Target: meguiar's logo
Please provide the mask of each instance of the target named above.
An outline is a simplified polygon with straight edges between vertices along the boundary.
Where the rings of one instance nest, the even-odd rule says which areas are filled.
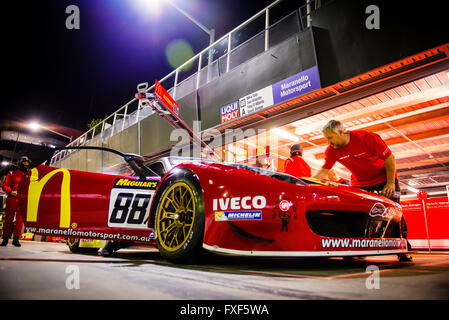
[[[69,228],[70,226],[71,205],[70,198],[70,172],[66,169],[57,169],[48,173],[39,180],[38,170],[34,167],[31,171],[30,182],[28,191],[27,214],[27,221],[33,222],[37,222],[38,209],[42,191],[47,182],[56,174],[61,172],[63,175],[60,196],[60,228]]]
[[[158,182],[156,181],[144,181],[132,179],[124,178],[119,178],[114,182],[114,187],[132,188],[149,189],[156,189]]]

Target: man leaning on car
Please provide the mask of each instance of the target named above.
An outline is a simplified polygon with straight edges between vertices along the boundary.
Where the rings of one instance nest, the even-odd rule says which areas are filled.
[[[346,131],[341,122],[335,120],[331,120],[323,127],[322,132],[329,144],[325,152],[325,162],[323,166],[313,177],[319,179],[325,178],[336,162],[339,162],[347,168],[352,173],[351,178],[351,186],[356,187],[371,192],[376,192],[400,204],[400,189],[396,171],[396,165],[394,156],[390,149],[378,134],[362,130]],[[402,217],[401,226],[403,238],[407,238],[407,229],[404,217]],[[411,261],[411,257],[408,253],[399,255],[400,261]]]

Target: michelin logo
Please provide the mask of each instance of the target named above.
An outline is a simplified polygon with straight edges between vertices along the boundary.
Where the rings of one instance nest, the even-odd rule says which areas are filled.
[[[260,211],[224,211],[226,212],[221,211],[219,212],[215,212],[215,221],[223,221],[254,220],[262,220],[262,212]]]

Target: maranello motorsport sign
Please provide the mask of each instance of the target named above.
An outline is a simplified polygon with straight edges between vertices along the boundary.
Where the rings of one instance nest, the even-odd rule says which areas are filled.
[[[222,123],[253,113],[273,105],[298,96],[314,90],[320,88],[320,85],[318,71],[316,66],[311,68],[283,80],[259,90],[239,99],[239,100],[220,108],[221,122]]]

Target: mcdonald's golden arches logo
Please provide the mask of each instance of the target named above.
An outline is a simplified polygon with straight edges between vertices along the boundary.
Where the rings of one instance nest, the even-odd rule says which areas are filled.
[[[61,168],[49,172],[39,180],[38,170],[34,167],[31,171],[30,182],[28,191],[27,210],[27,221],[33,222],[37,221],[39,203],[43,188],[49,180],[59,173],[63,173],[60,196],[60,228],[70,228],[71,211],[70,190],[70,172],[66,169]]]

